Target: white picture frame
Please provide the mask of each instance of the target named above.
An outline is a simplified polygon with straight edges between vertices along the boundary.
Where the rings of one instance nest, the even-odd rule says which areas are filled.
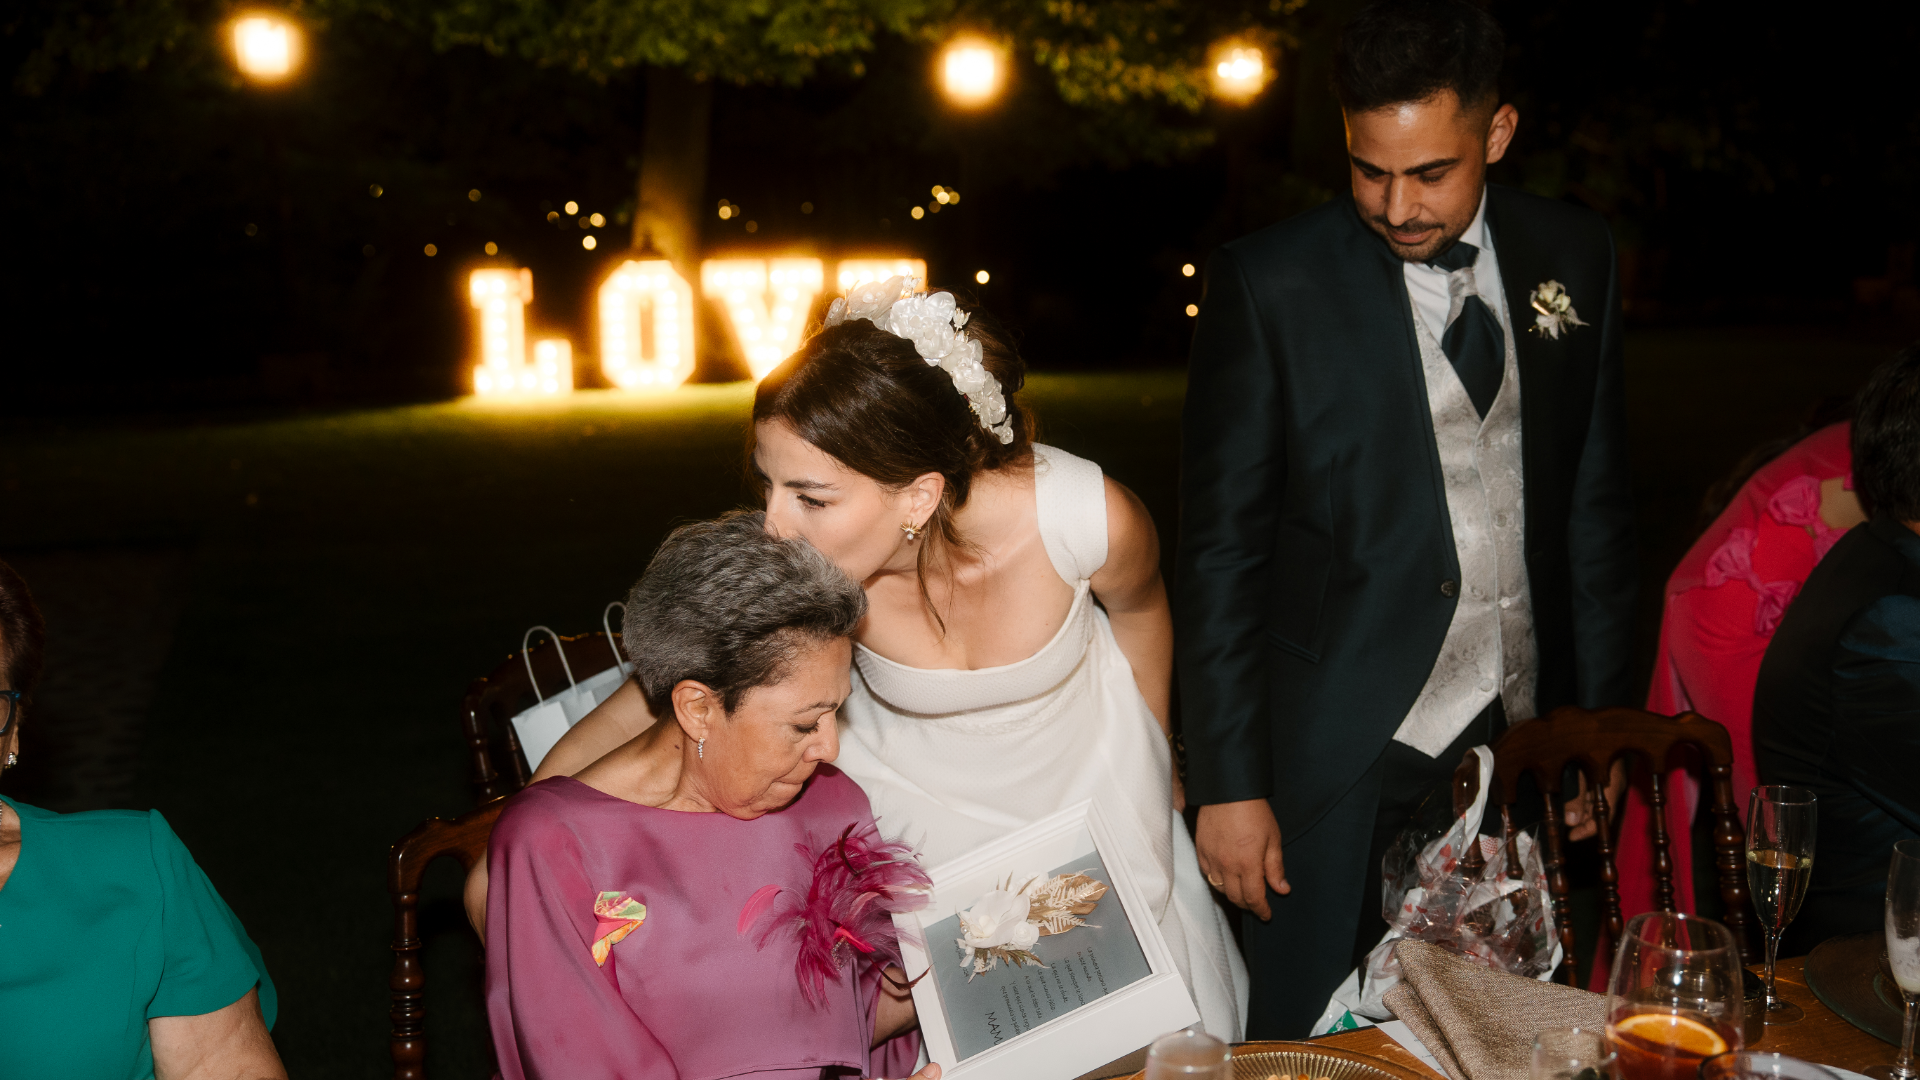
[[[1155,1037],[1198,1023],[1199,1015],[1147,904],[1127,871],[1114,827],[1093,800],[1077,803],[930,871],[933,886],[927,906],[918,912],[896,915],[906,975],[918,979],[913,994],[928,1058],[941,1066],[944,1080],[991,1076],[999,1080],[1056,1080],[1078,1076],[1141,1048]],[[958,966],[957,947],[951,940],[929,940],[928,928],[960,913],[1013,874],[1068,865],[1087,853],[1089,842],[1108,873],[1111,895],[1117,898],[1151,973],[960,1060],[938,977],[929,971],[929,962]]]

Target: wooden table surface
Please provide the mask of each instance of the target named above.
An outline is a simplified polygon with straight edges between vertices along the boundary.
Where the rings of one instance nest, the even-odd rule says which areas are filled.
[[[1780,960],[1777,971],[1777,994],[1802,1008],[1806,1016],[1796,1023],[1769,1027],[1762,1039],[1747,1048],[1779,1053],[1809,1061],[1860,1072],[1872,1065],[1892,1062],[1898,1049],[1852,1025],[1817,999],[1804,980],[1804,957]],[[1323,1037],[1318,1042],[1387,1059],[1432,1077],[1443,1078],[1377,1028],[1366,1028]]]

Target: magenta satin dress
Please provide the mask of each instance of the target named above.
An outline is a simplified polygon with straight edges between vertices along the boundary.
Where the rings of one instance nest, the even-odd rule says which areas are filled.
[[[767,939],[742,929],[742,911],[771,885],[805,896],[814,878],[814,858],[848,828],[871,829],[874,819],[862,790],[832,766],[821,766],[794,804],[754,820],[645,807],[603,793],[569,777],[546,779],[515,795],[498,819],[489,847],[487,1007],[501,1074],[506,1079],[704,1080],[750,1074],[757,1080],[816,1080],[824,1076],[904,1077],[911,1073],[920,1047],[917,1030],[869,1050],[883,964],[899,961],[890,948],[851,955],[816,1005],[803,994],[796,971],[797,940],[781,934]]]

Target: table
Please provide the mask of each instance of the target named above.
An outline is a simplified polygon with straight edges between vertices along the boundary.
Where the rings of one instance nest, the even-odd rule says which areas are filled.
[[[1804,958],[1781,959],[1777,966],[1777,992],[1780,997],[1801,1007],[1806,1016],[1796,1023],[1769,1028],[1761,1040],[1748,1048],[1779,1053],[1817,1063],[1861,1072],[1871,1065],[1891,1062],[1898,1049],[1853,1026],[1821,1002],[1806,985],[1803,972]],[[1440,1080],[1445,1079],[1375,1027],[1321,1037],[1326,1044],[1386,1059]]]

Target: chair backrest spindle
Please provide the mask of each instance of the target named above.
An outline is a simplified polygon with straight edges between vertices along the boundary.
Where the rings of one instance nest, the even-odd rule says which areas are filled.
[[[454,857],[466,871],[486,857],[490,833],[505,803],[498,798],[455,819],[429,818],[391,847],[388,863],[388,886],[394,907],[393,964],[389,978],[391,1031],[390,1044],[395,1080],[424,1080],[426,1043],[425,974],[420,957],[423,943],[419,935],[418,906],[421,883],[429,865],[441,857]]]
[[[1615,760],[1643,757],[1654,776],[1649,799],[1653,812],[1656,901],[1663,910],[1674,910],[1673,864],[1663,812],[1667,797],[1662,777],[1677,746],[1693,746],[1706,761],[1712,778],[1715,858],[1725,918],[1744,951],[1749,948],[1746,887],[1744,879],[1744,837],[1731,791],[1732,745],[1725,727],[1691,712],[1672,718],[1629,707],[1594,711],[1565,706],[1543,718],[1515,724],[1495,742],[1494,790],[1490,796],[1505,810],[1517,799],[1520,776],[1532,774],[1544,800],[1544,839],[1549,890],[1565,953],[1568,982],[1579,986],[1571,921],[1571,889],[1565,866],[1568,840],[1561,811],[1564,800],[1562,776],[1570,766],[1580,771],[1593,795],[1600,861],[1602,913],[1612,941],[1624,932],[1613,833],[1613,812],[1602,795]]]

